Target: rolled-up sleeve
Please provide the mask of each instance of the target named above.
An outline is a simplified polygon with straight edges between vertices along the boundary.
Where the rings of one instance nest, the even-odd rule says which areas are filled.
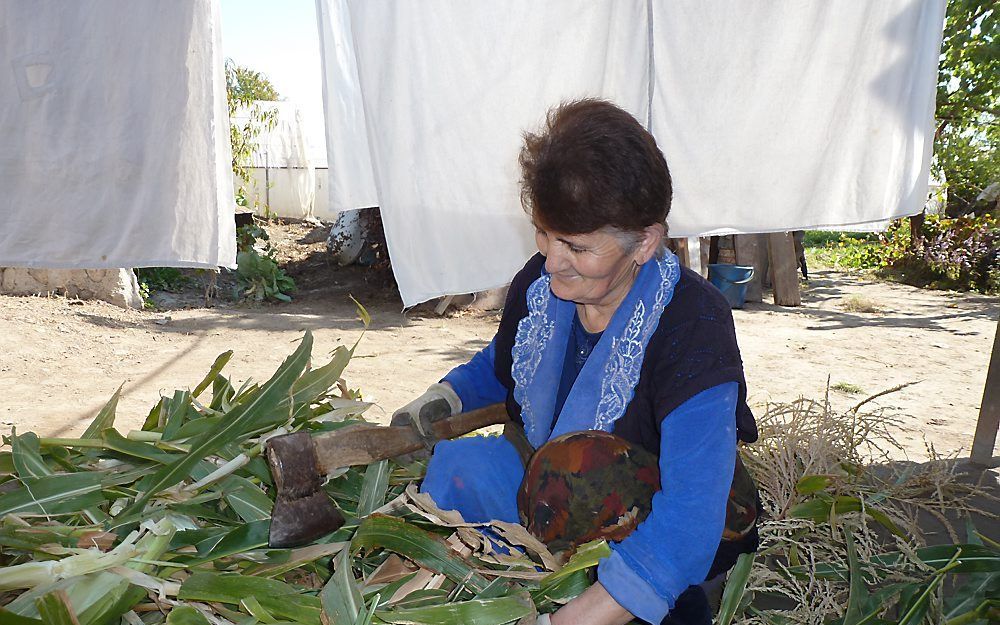
[[[737,382],[727,382],[708,389],[692,397],[675,409],[662,421],[659,461],[661,488],[653,497],[651,512],[632,534],[619,543],[613,543],[611,556],[601,561],[598,567],[598,579],[617,602],[634,615],[651,623],[660,623],[672,608],[678,596],[688,587],[703,581],[710,568],[724,529],[727,497],[732,483],[736,454],[736,432],[735,413],[739,388]]]
[[[449,383],[455,390],[462,402],[462,411],[468,411],[506,400],[507,390],[497,378],[494,367],[495,351],[495,337],[489,345],[480,351],[467,363],[459,366],[450,371],[441,381]]]

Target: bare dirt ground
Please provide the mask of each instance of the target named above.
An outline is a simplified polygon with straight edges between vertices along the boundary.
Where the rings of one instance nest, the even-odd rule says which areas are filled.
[[[125,387],[117,413],[120,430],[137,427],[160,394],[197,384],[218,354],[231,348],[236,354],[226,370],[233,379],[267,379],[306,329],[315,334],[314,360],[319,361],[338,345],[355,343],[362,335],[362,325],[348,296],[353,293],[367,308],[373,319],[346,374],[348,382],[378,404],[369,415],[386,421],[390,413],[487,344],[497,325],[497,314],[460,312],[441,318],[426,310],[403,315],[398,297],[383,285],[366,283],[359,268],[340,269],[329,265],[320,230],[305,224],[269,227],[280,256],[300,286],[293,303],[254,308],[221,301],[206,309],[196,286],[184,294],[161,296],[159,310],[129,311],[96,302],[80,302],[58,297],[0,297],[0,429],[32,430],[48,437],[78,435],[121,383]],[[766,401],[789,401],[801,396],[822,399],[830,380],[832,404],[845,409],[870,395],[907,382],[913,385],[873,401],[903,421],[896,436],[905,446],[898,459],[926,460],[928,443],[942,454],[968,454],[978,413],[1000,307],[1000,298],[920,289],[837,272],[814,271],[799,309],[753,304],[734,312],[750,390],[750,402],[760,409]]]

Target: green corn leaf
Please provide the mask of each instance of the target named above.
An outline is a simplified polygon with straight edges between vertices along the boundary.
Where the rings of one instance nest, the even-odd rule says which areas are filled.
[[[384,622],[397,624],[426,625],[448,625],[452,624],[471,625],[503,625],[535,613],[535,608],[529,595],[525,591],[510,596],[490,599],[447,603],[446,605],[376,611],[376,616]]]
[[[384,460],[368,465],[365,471],[356,516],[360,518],[364,518],[385,504],[385,499],[388,487],[389,471],[389,460]]]
[[[844,625],[858,625],[866,619],[863,613],[863,605],[867,605],[868,593],[864,580],[864,576],[861,569],[853,536],[850,531],[845,530],[844,534],[845,538],[848,559],[849,575],[849,590],[847,607],[844,618]]]
[[[840,496],[833,498],[824,495],[798,504],[789,511],[789,516],[793,518],[809,519],[815,522],[821,522],[828,521],[833,517],[847,513],[863,511],[876,521],[898,536],[905,536],[901,529],[885,514],[873,506],[866,506],[862,500],[856,497],[846,496]]]
[[[199,544],[199,557],[184,562],[187,566],[192,567],[229,556],[267,546],[270,519],[240,525],[219,536],[210,539],[209,544],[204,546]]]
[[[259,622],[268,625],[278,622],[276,618],[262,606],[258,600],[252,596],[243,597],[240,606],[248,613]]]
[[[807,475],[799,479],[795,486],[795,490],[800,494],[805,495],[813,494],[820,491],[824,490],[830,486],[833,482],[832,476],[824,475]]]
[[[561,569],[547,576],[540,581],[540,587],[556,583],[561,579],[575,572],[596,566],[600,560],[611,555],[610,548],[604,540],[598,540],[581,545],[576,552]]]
[[[22,479],[22,488],[0,496],[0,516],[8,514],[31,515],[57,515],[78,513],[84,508],[95,506],[103,501],[102,490],[102,481],[105,476],[97,472],[81,472],[68,474],[59,474],[37,478]]]
[[[917,549],[916,553],[920,560],[932,568],[939,569],[950,564],[956,554],[960,553],[961,557],[953,563],[952,573],[983,573],[1000,572],[1000,550],[988,546],[972,544],[960,544],[956,545],[940,545]],[[833,563],[817,563],[813,569],[803,566],[788,567],[789,572],[799,577],[813,575],[817,578],[844,581],[849,580],[849,572],[844,566]],[[870,562],[875,566],[894,567],[907,558],[897,551],[876,556]]]
[[[248,479],[237,476],[231,476],[219,485],[224,493],[225,500],[237,515],[246,522],[270,520],[273,502],[260,488]]]
[[[5,451],[0,453],[0,476],[13,475],[16,470],[13,462],[12,453],[13,452]]]
[[[320,598],[315,596],[298,594],[278,597],[268,596],[259,596],[255,597],[260,606],[275,618],[286,620],[305,625],[321,625],[322,606]]]
[[[219,374],[212,383],[213,391],[212,400],[209,406],[211,410],[222,410],[227,411],[231,409],[230,402],[235,394],[236,390],[225,376]]]
[[[272,416],[274,408],[288,393],[292,385],[307,364],[313,341],[311,333],[307,332],[294,353],[283,362],[274,375],[253,398],[235,407],[227,416],[221,427],[194,441],[188,455],[164,467],[155,474],[146,490],[123,513],[127,515],[139,512],[155,494],[186,479],[195,465],[202,459],[214,453],[224,446],[250,434],[257,428],[260,421]]]
[[[100,437],[106,449],[131,457],[150,461],[162,464],[168,464],[178,458],[177,454],[166,452],[149,443],[131,440],[123,436],[114,429],[110,428],[100,432]]]
[[[721,600],[718,615],[717,625],[730,625],[740,609],[754,561],[755,553],[744,553],[739,556],[735,565],[729,574]]]
[[[189,413],[192,409],[192,397],[190,392],[181,390],[176,390],[173,396],[167,403],[166,407],[167,411],[162,440],[167,441],[176,440],[177,433],[183,425],[187,422]]]
[[[477,573],[438,536],[417,527],[401,519],[374,513],[362,522],[352,542],[352,552],[364,548],[380,547],[407,557],[421,566],[442,574],[457,583],[464,584],[474,592],[480,592],[489,584],[489,580]]]
[[[165,413],[165,408],[167,400],[165,397],[161,397],[157,404],[155,404],[148,414],[143,423],[141,430],[148,432],[157,431],[161,429],[162,417]]]
[[[977,609],[981,606],[983,602],[991,598],[1000,598],[1000,573],[978,573],[968,575],[964,582],[945,598],[944,607],[944,617],[950,621],[969,613],[977,613]]]
[[[214,362],[209,372],[199,384],[195,388],[190,395],[196,398],[207,388],[215,382],[223,368],[228,364],[232,357],[234,352],[230,350],[219,355]]]
[[[69,600],[65,591],[61,590],[57,590],[43,596],[36,600],[36,606],[42,622],[46,625],[80,625],[76,615],[69,604]]]
[[[210,621],[200,612],[195,608],[188,606],[178,606],[173,608],[167,616],[166,621],[166,625],[211,625]]]
[[[30,432],[20,435],[10,436],[12,455],[15,470],[20,478],[34,478],[52,475],[52,470],[45,462],[40,452],[39,439],[34,433]]]
[[[174,435],[172,440],[177,441],[183,441],[202,436],[218,427],[225,417],[221,415],[219,416],[207,416],[190,420],[184,423]]]
[[[320,593],[322,608],[328,623],[338,623],[353,624],[365,606],[361,591],[352,573],[350,554],[348,550],[344,550],[336,557],[334,573]]]
[[[315,401],[324,393],[336,384],[353,355],[353,350],[342,346],[336,349],[330,362],[322,367],[304,373],[293,385],[291,396],[283,399],[279,406],[279,410],[287,411],[289,406],[307,406]]]
[[[82,435],[81,438],[89,439],[98,437],[101,431],[113,427],[116,414],[117,406],[123,386],[123,383],[116,391],[94,419]]]
[[[65,591],[69,599],[69,603],[79,616],[82,622],[89,623],[88,614],[98,614],[117,603],[123,591],[128,588],[129,583],[119,575],[104,571],[59,580],[35,587],[23,593],[4,607],[10,611],[23,616],[38,617],[39,613],[36,601],[49,593],[60,590]]]
[[[529,591],[534,602],[540,612],[551,612],[584,592],[591,584],[590,576],[586,570],[576,570],[552,583]]]
[[[0,606],[0,623],[7,625],[44,625],[40,619],[19,615]]]
[[[110,624],[118,623],[122,615],[129,611],[138,603],[147,598],[146,589],[129,584],[123,580],[109,591],[102,595],[89,607],[79,613],[80,622],[85,625],[90,624],[106,623]],[[71,601],[74,597],[71,590]]]
[[[178,593],[178,598],[187,601],[221,602],[238,605],[245,596],[265,597],[284,597],[298,594],[298,589],[281,581],[265,578],[245,576],[235,573],[222,573],[196,572],[183,582]]]

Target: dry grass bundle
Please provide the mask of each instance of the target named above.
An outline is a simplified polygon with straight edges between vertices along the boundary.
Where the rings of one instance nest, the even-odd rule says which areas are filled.
[[[875,622],[879,617],[905,620],[914,601],[907,595],[912,589],[930,587],[910,618],[931,618],[933,622],[943,622],[959,613],[944,598],[942,564],[930,558],[924,528],[928,515],[942,524],[955,544],[960,542],[953,520],[975,513],[992,519],[997,518],[976,503],[998,499],[962,474],[954,460],[935,456],[926,464],[893,462],[891,456],[903,450],[892,435],[900,422],[882,409],[868,409],[872,396],[844,413],[833,410],[827,397],[822,401],[802,399],[789,403],[768,405],[758,420],[761,439],[741,450],[744,460],[758,482],[766,518],[760,523],[761,546],[739,609],[746,623],[780,623]],[[985,600],[1000,580],[994,575],[984,583]],[[863,612],[873,621],[859,618]]]

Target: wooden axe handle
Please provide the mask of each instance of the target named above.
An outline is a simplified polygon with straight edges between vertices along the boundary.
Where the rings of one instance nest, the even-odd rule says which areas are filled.
[[[423,440],[413,426],[381,426],[365,423],[360,423],[313,437],[320,471],[327,475],[336,469],[349,466],[363,465],[417,451],[425,448]],[[434,435],[437,440],[451,439],[491,425],[506,423],[509,419],[504,403],[497,403],[479,409],[463,413],[432,423]]]

